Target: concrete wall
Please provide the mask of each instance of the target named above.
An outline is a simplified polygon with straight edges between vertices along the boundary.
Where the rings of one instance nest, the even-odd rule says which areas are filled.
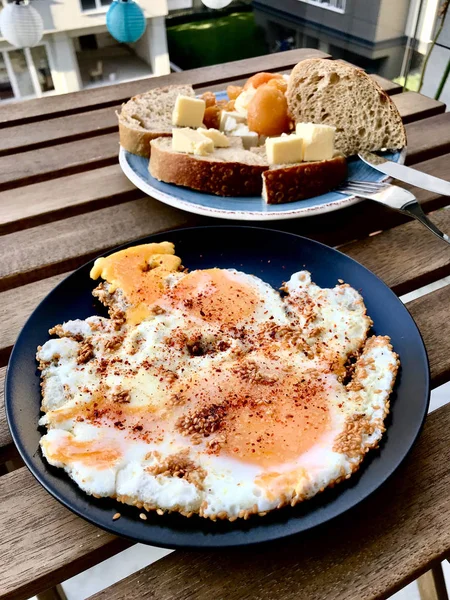
[[[333,29],[343,33],[367,40],[374,41],[376,37],[378,13],[380,8],[381,0],[347,0],[346,13],[341,13],[305,3],[298,0],[279,0],[275,3],[271,0],[257,0],[257,3],[307,21],[328,29]]]
[[[375,37],[376,42],[399,38],[405,35],[406,28],[411,1],[409,0],[381,0]]]
[[[79,72],[77,59],[72,39],[64,31],[45,37],[49,44],[53,63],[52,75],[56,93],[64,93],[78,91],[81,87],[81,78]]]
[[[189,9],[193,7],[193,0],[168,0],[167,5],[168,3],[168,8],[169,12],[174,10]]]

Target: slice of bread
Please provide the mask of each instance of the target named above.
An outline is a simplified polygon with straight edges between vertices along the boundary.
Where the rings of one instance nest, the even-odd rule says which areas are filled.
[[[328,160],[312,162],[307,162],[291,165],[276,165],[267,170],[262,174],[263,184],[262,196],[267,204],[276,204],[292,202],[324,194],[339,185],[347,177],[347,166],[346,159],[340,155]]]
[[[323,59],[307,59],[297,64],[292,71],[289,79],[287,95],[289,110],[296,123],[307,122],[332,125],[336,126],[335,148],[347,157],[364,150],[375,151],[384,148],[393,150],[403,148],[406,144],[406,134],[401,118],[395,105],[388,95],[362,70],[341,62]]]
[[[171,136],[172,126],[172,115],[177,95],[195,96],[193,88],[187,85],[174,85],[160,88],[155,88],[145,93],[133,97],[122,106],[120,114],[118,114],[120,143],[123,148],[131,153],[148,158],[150,154],[150,140],[164,136]]]
[[[244,149],[240,138],[230,139],[230,148],[216,148],[213,153],[206,156],[199,156],[177,152],[172,149],[172,139],[162,137],[151,141],[151,151],[149,165],[150,174],[158,180],[221,196],[249,196],[260,195],[262,190],[262,183],[261,174],[269,168],[264,155]]]
[[[151,175],[161,181],[191,188],[202,192],[224,196],[257,196],[262,194],[267,204],[276,204],[295,201],[322,194],[335,187],[345,179],[347,172],[346,159],[340,155],[330,160],[290,165],[277,165],[269,166],[264,147],[253,148],[245,151],[239,138],[230,138],[230,148],[215,148],[214,152],[206,156],[197,156],[174,151],[169,138],[152,139],[149,169]]]

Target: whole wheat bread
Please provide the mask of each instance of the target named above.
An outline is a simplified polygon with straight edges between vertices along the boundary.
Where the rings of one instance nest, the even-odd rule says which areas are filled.
[[[269,167],[264,156],[244,149],[240,138],[230,139],[230,148],[216,148],[213,153],[206,156],[199,156],[173,151],[171,143],[171,139],[163,137],[151,141],[151,151],[149,165],[150,174],[157,179],[165,182],[187,187],[204,192],[224,196],[251,196],[261,194],[262,186],[261,174]]]
[[[336,186],[345,178],[347,172],[345,159],[341,156],[325,161],[310,163],[301,163],[293,165],[273,165],[269,167],[264,147],[244,150],[240,138],[230,138],[230,148],[217,148],[208,156],[197,156],[174,151],[169,138],[160,138],[151,141],[151,152],[149,164],[149,170],[152,176],[161,181],[187,187],[204,192],[224,196],[253,196],[262,195],[264,179],[264,199],[269,204],[290,202],[322,194]]]
[[[267,204],[276,204],[292,202],[320,195],[325,193],[338,186],[347,177],[347,161],[341,154],[327,160],[301,163],[293,165],[276,165],[267,170],[262,174],[263,184],[262,196]]]
[[[150,141],[155,138],[165,136],[171,136],[172,126],[172,115],[177,95],[195,96],[193,88],[188,85],[174,85],[160,88],[155,88],[145,93],[132,97],[129,101],[122,105],[121,111],[118,115],[119,125],[120,144],[126,150],[139,156],[150,157]]]
[[[297,64],[292,71],[289,79],[287,95],[289,109],[296,123],[301,122],[323,123],[336,126],[335,149],[348,157],[364,150],[373,151],[384,149],[400,149],[406,145],[406,134],[401,118],[395,105],[382,88],[362,70],[341,62],[323,59],[307,59]]]

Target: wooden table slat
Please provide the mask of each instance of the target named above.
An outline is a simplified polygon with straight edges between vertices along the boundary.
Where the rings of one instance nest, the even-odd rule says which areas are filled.
[[[0,192],[0,234],[4,234],[82,213],[91,211],[142,197],[143,193],[134,186],[126,177],[118,164],[108,166]]]
[[[408,152],[406,163],[409,165],[436,157],[450,152],[450,111],[436,116],[425,119],[406,125]]]
[[[19,186],[47,180],[66,175],[102,167],[116,163],[119,151],[119,142],[117,132],[86,139],[55,145],[37,150],[31,150],[20,153],[20,158],[15,154],[0,157],[0,191],[7,190]]]
[[[396,94],[392,98],[396,105],[405,124],[437,115],[445,112],[446,105],[442,102],[415,92],[410,91]]]
[[[329,58],[330,55],[315,49],[296,49],[289,51],[205,67],[158,77],[154,77],[108,86],[104,86],[78,92],[40,98],[23,102],[19,102],[0,107],[0,127],[33,121],[40,121],[46,118],[58,117],[64,114],[71,114],[87,111],[93,108],[100,108],[117,105],[134,95],[144,92],[154,87],[178,84],[189,84],[198,87],[250,76],[259,71],[274,71],[291,68],[298,62],[307,58]]]
[[[137,238],[164,230],[195,224],[199,222],[199,218],[168,206],[150,198],[146,198],[83,214],[0,237],[0,256],[9,256],[0,266],[0,291],[74,269],[105,250]]]

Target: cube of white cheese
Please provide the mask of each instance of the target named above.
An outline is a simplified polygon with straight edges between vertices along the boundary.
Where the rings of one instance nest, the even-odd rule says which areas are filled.
[[[244,124],[241,124],[228,134],[233,137],[237,137],[241,138],[244,148],[247,149],[260,145],[260,136],[255,132],[249,130],[248,126]]]
[[[298,163],[302,161],[303,151],[303,142],[301,138],[294,134],[290,135],[277,137],[268,137],[265,142],[267,157],[269,164],[277,164]]]
[[[212,128],[208,129],[204,128],[198,128],[198,132],[204,136],[212,140],[215,147],[229,147],[230,143],[229,139],[223,133],[216,129]]]
[[[303,161],[314,161],[327,160],[332,158],[334,154],[334,147],[335,127],[322,124],[304,123],[298,123],[296,126],[296,134],[303,139],[303,146],[304,150],[303,157]]]
[[[172,129],[172,149],[175,151],[204,156],[214,151],[214,145],[212,140],[195,130],[194,130],[188,128]]]
[[[232,131],[241,124],[246,124],[246,117],[243,115],[233,111],[221,111],[220,123],[219,127],[220,131],[227,133]]]
[[[178,95],[176,99],[174,110],[172,116],[172,125],[180,127],[189,127],[196,128],[201,126],[203,122],[206,105],[204,100],[181,95]]]
[[[242,91],[236,99],[234,105],[235,111],[247,117],[248,107],[251,101],[255,95],[257,90],[252,86]]]

